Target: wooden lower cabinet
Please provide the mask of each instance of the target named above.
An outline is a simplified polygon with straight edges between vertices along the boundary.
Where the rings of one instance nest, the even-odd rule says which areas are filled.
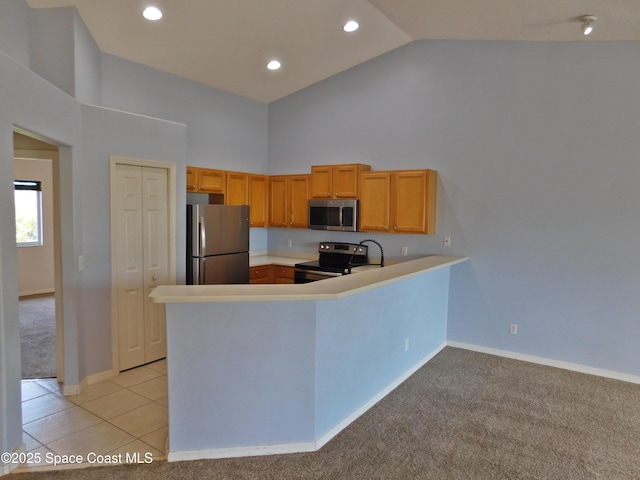
[[[290,266],[274,265],[260,265],[262,266],[250,267],[249,276],[250,284],[294,284],[294,268]]]
[[[277,265],[272,265],[273,276],[273,283],[280,284],[294,284],[294,267]]]
[[[249,274],[249,284],[266,284],[273,283],[271,277],[271,265],[262,265],[260,266],[250,267]]]

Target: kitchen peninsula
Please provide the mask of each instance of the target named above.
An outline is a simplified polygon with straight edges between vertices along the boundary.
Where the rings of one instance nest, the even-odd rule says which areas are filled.
[[[446,340],[450,268],[468,258],[434,255],[319,282],[291,285],[241,285],[159,286],[151,294],[152,301],[166,304],[168,354],[169,427],[168,457],[170,461],[308,451],[317,450],[397,386],[443,348]]]

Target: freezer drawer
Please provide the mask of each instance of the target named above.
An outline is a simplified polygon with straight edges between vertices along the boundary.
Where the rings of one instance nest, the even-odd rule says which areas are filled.
[[[247,251],[240,253],[196,258],[192,258],[192,270],[193,274],[192,283],[188,280],[188,284],[201,285],[226,284],[245,284],[249,282],[249,255]]]

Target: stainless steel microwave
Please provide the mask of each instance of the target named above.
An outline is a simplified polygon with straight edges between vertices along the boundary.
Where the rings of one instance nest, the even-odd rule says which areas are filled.
[[[309,216],[309,228],[316,230],[349,231],[358,231],[358,200],[354,199],[342,200],[316,199],[310,199],[308,202]]]

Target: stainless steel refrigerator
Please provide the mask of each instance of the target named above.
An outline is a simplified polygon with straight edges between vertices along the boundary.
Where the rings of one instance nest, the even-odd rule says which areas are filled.
[[[187,285],[216,284],[237,284],[248,283],[249,267],[249,205],[236,206],[205,204],[187,205]]]

